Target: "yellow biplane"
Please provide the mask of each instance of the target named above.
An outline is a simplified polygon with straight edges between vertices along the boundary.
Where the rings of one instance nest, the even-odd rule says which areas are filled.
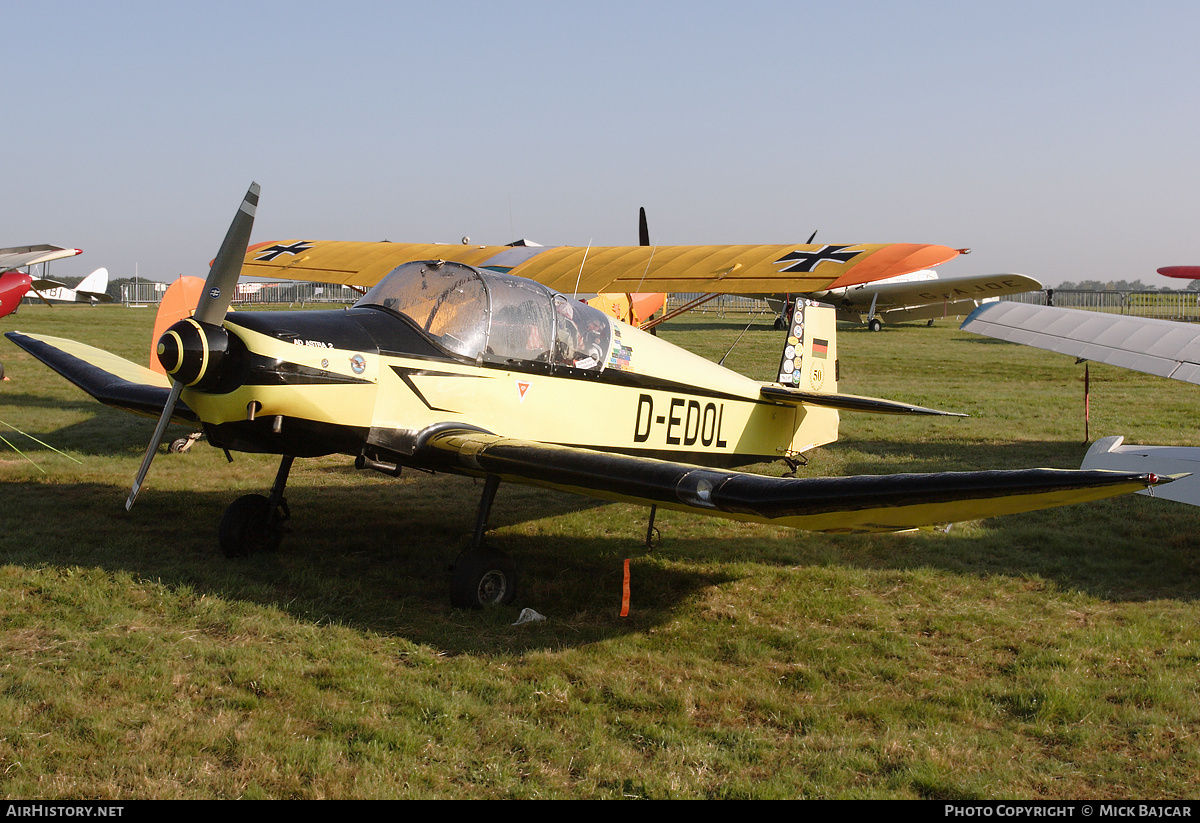
[[[227,450],[279,454],[282,459],[270,493],[241,496],[228,507],[218,528],[222,553],[234,557],[277,546],[289,511],[283,494],[294,458],[344,453],[359,466],[395,475],[407,467],[484,478],[472,540],[455,563],[451,600],[462,607],[511,602],[516,589],[513,564],[483,541],[489,513],[500,482],[515,482],[715,516],[831,532],[893,531],[1080,502],[1141,490],[1161,481],[1150,474],[1045,469],[798,479],[731,471],[736,466],[795,457],[837,437],[839,410],[942,415],[933,409],[838,393],[834,311],[802,300],[790,321],[776,382],[758,383],[616,320],[539,282],[442,259],[432,246],[427,260],[379,259],[377,283],[347,312],[227,312],[248,243],[260,190],[252,184],[215,259],[194,316],[175,323],[160,338],[156,352],[170,378],[92,347],[62,339],[12,332],[7,337],[102,402],[160,418],[126,505],[131,507],[169,422],[199,421],[212,444]],[[736,267],[739,254],[707,247],[701,266]],[[779,258],[777,247],[743,263],[748,269]],[[862,247],[862,254],[887,256],[887,248]],[[624,266],[606,262],[614,277]]]

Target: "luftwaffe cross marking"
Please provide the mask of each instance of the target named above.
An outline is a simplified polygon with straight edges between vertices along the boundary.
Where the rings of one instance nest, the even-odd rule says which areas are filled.
[[[313,243],[309,241],[299,241],[290,245],[277,244],[261,250],[262,254],[254,259],[257,261],[268,262],[283,254],[289,254],[294,255],[312,248]]]
[[[837,246],[825,245],[815,251],[806,251],[796,250],[775,261],[776,264],[797,261],[792,265],[780,270],[782,272],[813,272],[819,263],[828,261],[844,264],[866,250],[861,249],[857,250],[845,251],[850,246]]]

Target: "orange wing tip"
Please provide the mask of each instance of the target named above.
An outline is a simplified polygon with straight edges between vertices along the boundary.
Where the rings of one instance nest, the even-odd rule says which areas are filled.
[[[906,244],[891,244],[879,250],[851,268],[847,273],[833,282],[828,288],[839,288],[888,278],[924,269],[932,268],[955,258],[964,251],[940,245]]]

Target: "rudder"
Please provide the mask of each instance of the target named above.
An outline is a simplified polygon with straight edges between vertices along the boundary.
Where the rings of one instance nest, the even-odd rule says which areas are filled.
[[[797,299],[789,322],[778,372],[778,382],[783,386],[802,390],[833,393],[837,391],[838,369],[836,338],[836,316],[834,308],[811,300]]]

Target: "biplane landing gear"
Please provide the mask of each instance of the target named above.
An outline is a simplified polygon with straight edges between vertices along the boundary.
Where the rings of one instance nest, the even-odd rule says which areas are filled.
[[[487,475],[478,509],[475,527],[471,543],[458,557],[452,566],[451,593],[451,604],[457,608],[479,609],[488,606],[510,604],[516,596],[516,569],[510,558],[502,552],[485,546],[483,540],[487,527],[487,520],[501,480],[496,475]]]
[[[226,558],[242,558],[254,553],[274,551],[278,548],[283,532],[283,525],[291,516],[283,493],[293,460],[292,456],[284,455],[269,497],[259,494],[244,495],[235,500],[226,510],[221,519],[219,527],[219,541],[222,553]]]

